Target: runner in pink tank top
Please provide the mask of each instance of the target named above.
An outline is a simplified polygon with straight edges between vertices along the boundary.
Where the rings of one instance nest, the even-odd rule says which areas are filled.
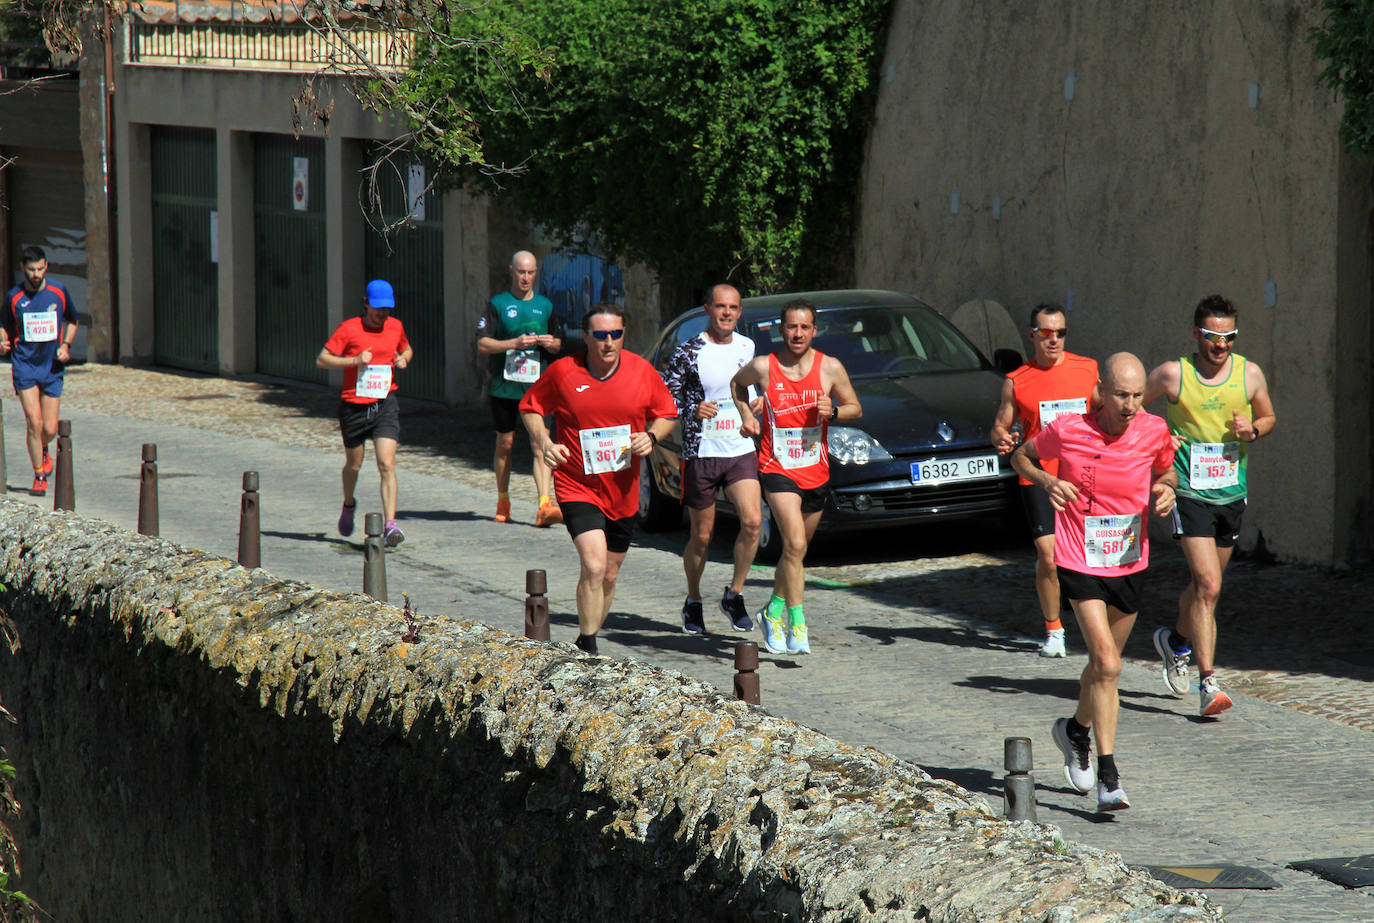
[[[816,334],[816,306],[804,299],[793,299],[784,306],[778,319],[784,347],[774,355],[757,356],[733,377],[730,389],[741,418],[741,434],[761,437],[759,481],[783,546],[771,599],[758,615],[765,646],[772,653],[810,653],[809,636],[803,612],[804,558],[828,498],[828,424],[833,421],[854,422],[863,412],[843,365],[834,357],[822,355],[811,346]],[[753,384],[764,397],[765,407],[762,422],[750,410],[747,390]]]

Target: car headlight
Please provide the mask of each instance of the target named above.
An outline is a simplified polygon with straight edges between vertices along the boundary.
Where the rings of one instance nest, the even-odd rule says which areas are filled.
[[[838,463],[861,465],[871,461],[890,460],[892,457],[877,440],[862,430],[856,428],[837,426],[831,426],[828,431],[827,445],[830,458]]]

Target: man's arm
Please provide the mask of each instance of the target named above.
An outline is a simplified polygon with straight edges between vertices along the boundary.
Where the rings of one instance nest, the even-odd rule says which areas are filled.
[[[568,448],[553,441],[542,416],[538,413],[522,412],[521,417],[523,423],[530,436],[531,442],[545,462],[553,469],[560,464],[567,461],[570,456]]]
[[[1159,517],[1167,516],[1174,508],[1176,502],[1177,472],[1171,464],[1163,470],[1152,469],[1153,479],[1151,486],[1151,494],[1154,499],[1154,510]]]
[[[325,369],[344,369],[355,366],[369,365],[372,356],[371,351],[366,349],[354,357],[345,357],[337,355],[324,348],[317,357],[316,362],[317,367]]]
[[[479,353],[483,355],[492,355],[506,352],[512,349],[528,349],[539,344],[540,335],[523,334],[510,338],[499,339],[489,335],[499,329],[499,319],[494,308],[490,304],[477,325],[477,345]]]
[[[1026,441],[1021,444],[1011,456],[1011,464],[1016,473],[1034,485],[1046,491],[1054,509],[1058,511],[1064,511],[1077,498],[1077,488],[1071,482],[1051,476],[1040,464],[1041,460],[1035,448],[1034,441]]]
[[[1016,418],[1014,384],[1011,378],[1006,378],[1003,384],[999,406],[992,425],[991,434],[993,444],[999,455],[1010,454],[1016,447],[1016,440],[1011,430]]]
[[[862,407],[842,363],[834,357],[826,356],[822,368],[823,378],[828,377],[831,385],[817,399],[818,415],[823,419],[829,419],[833,422],[840,423],[858,421],[862,416]]]
[[[1147,379],[1146,387],[1142,402],[1143,406],[1147,406],[1162,396],[1167,397],[1171,401],[1177,401],[1179,396],[1181,377],[1181,365],[1179,360],[1171,360],[1161,364],[1151,371]]]
[[[1247,420],[1236,411],[1233,415],[1233,422],[1238,438],[1244,441],[1251,442],[1271,433],[1276,423],[1276,415],[1268,392],[1266,379],[1258,364],[1246,361],[1245,383],[1252,413],[1251,419]]]
[[[741,420],[740,434],[747,437],[758,435],[761,430],[759,422],[750,406],[748,388],[752,385],[759,385],[761,395],[767,388],[768,356],[757,356],[741,368],[731,380],[730,385],[731,395],[740,414]]]
[[[539,335],[536,339],[538,347],[551,354],[555,354],[560,351],[562,344],[562,323],[558,316],[555,312],[550,312],[547,328],[544,334]]]

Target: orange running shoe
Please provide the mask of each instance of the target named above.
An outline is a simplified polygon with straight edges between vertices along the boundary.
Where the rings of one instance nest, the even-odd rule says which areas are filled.
[[[39,472],[35,472],[34,479],[30,492],[34,496],[42,496],[46,494],[48,486],[48,478],[46,474]]]
[[[46,476],[52,474],[55,466],[55,463],[48,451],[45,447],[42,454],[42,465],[39,472]]]
[[[555,503],[551,502],[541,505],[537,513],[535,523],[535,527],[547,527],[564,522],[561,508]]]
[[[497,508],[496,512],[493,518],[496,522],[503,523],[511,521],[511,508],[509,499],[498,499]]]

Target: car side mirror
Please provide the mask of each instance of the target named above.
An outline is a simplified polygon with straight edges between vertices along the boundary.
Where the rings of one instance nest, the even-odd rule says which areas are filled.
[[[1021,366],[1024,362],[1023,358],[1017,350],[1006,348],[999,348],[994,351],[993,358],[993,363],[996,369],[1004,375],[1008,374]]]

